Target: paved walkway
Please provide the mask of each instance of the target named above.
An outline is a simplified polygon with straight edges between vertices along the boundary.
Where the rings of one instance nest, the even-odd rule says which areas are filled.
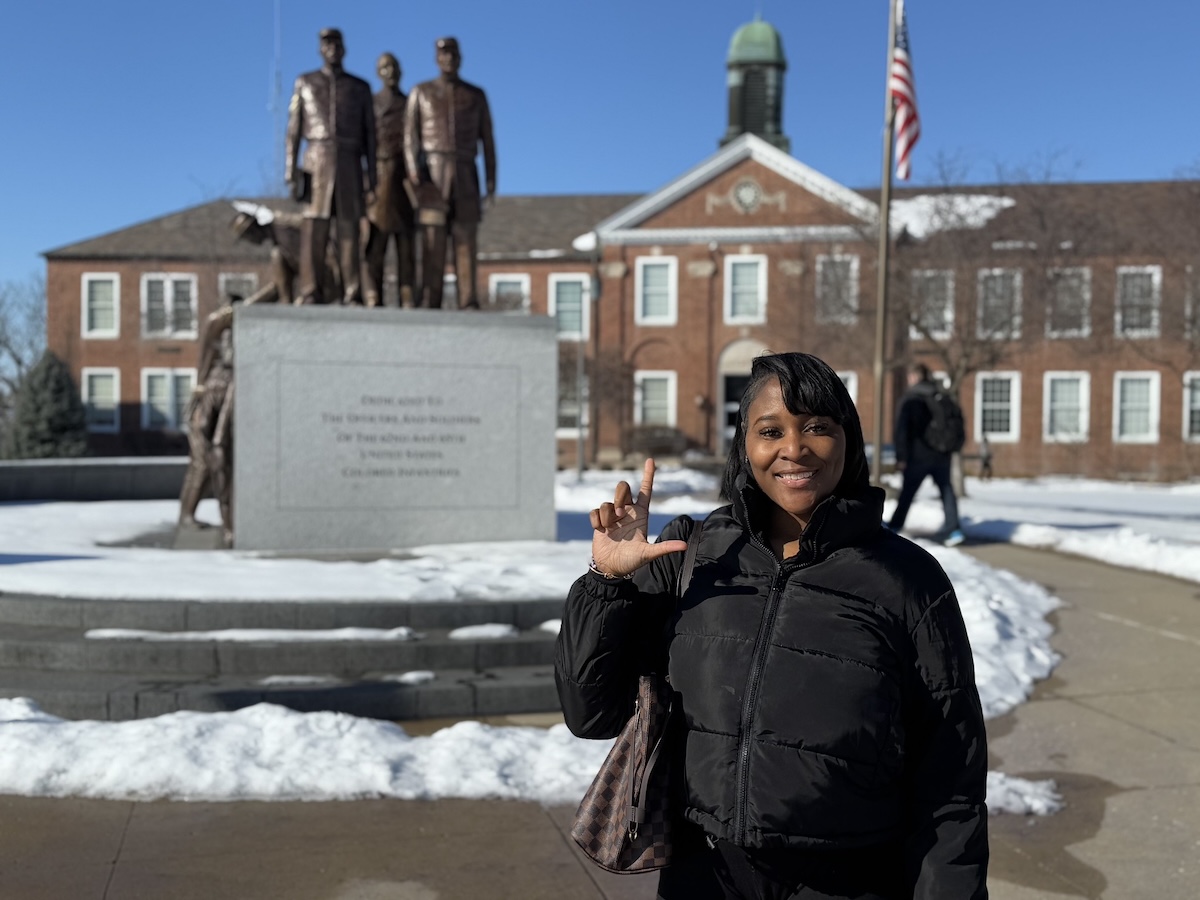
[[[1067,604],[1056,613],[1055,646],[1066,659],[1017,712],[990,723],[993,766],[1016,776],[1056,779],[1068,807],[1049,818],[993,817],[992,900],[1077,897],[1098,900],[1193,900],[1200,895],[1200,586],[1002,544],[966,548],[980,558],[1048,586]],[[573,809],[495,801],[304,803],[140,803],[0,797],[0,898],[7,900],[439,900],[474,898],[633,900],[653,898],[654,877],[607,876],[582,861],[565,835]]]

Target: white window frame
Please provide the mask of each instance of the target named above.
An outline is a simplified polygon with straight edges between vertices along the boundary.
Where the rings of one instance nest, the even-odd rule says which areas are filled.
[[[857,406],[859,383],[858,373],[855,371],[839,371],[836,373],[841,381],[842,380],[853,403]]]
[[[548,315],[556,319],[556,332],[559,341],[585,341],[589,339],[590,317],[590,276],[586,273],[550,273],[548,277],[548,296],[547,301]],[[556,290],[558,284],[576,282],[582,284],[581,321],[581,332],[567,332],[557,331],[557,303]]]
[[[974,416],[973,430],[976,443],[980,443],[983,438],[982,424],[983,420],[983,397],[982,382],[991,379],[1007,379],[1011,382],[1010,395],[1011,416],[1009,432],[988,432],[988,442],[993,443],[1017,443],[1020,439],[1021,407],[1021,373],[1016,371],[986,371],[975,373]]]
[[[499,282],[517,282],[521,283],[522,301],[521,311],[529,312],[531,300],[531,276],[527,273],[496,272],[488,275],[488,295],[489,303],[495,304],[497,296],[497,286]]]
[[[1082,327],[1077,329],[1054,330],[1051,326],[1052,309],[1057,297],[1051,296],[1047,303],[1045,322],[1045,336],[1049,339],[1084,338],[1089,337],[1091,332],[1092,286],[1091,268],[1087,266],[1078,266],[1074,267],[1056,267],[1048,270],[1048,277],[1052,278],[1057,275],[1071,273],[1083,273],[1083,291],[1085,306]]]
[[[198,321],[199,317],[198,300],[198,279],[195,273],[177,272],[151,272],[142,274],[140,281],[140,299],[141,335],[143,339],[196,339],[198,335]],[[160,332],[152,332],[148,330],[148,281],[159,278],[165,282],[164,306],[168,321],[168,329]],[[176,330],[172,328],[174,303],[173,297],[175,281],[189,281],[191,285],[191,294],[192,328],[188,330]]]
[[[1158,444],[1160,439],[1161,413],[1161,375],[1158,371],[1148,370],[1123,370],[1114,373],[1112,401],[1112,435],[1114,443],[1125,444]],[[1151,382],[1149,418],[1149,432],[1144,435],[1124,436],[1120,434],[1120,388],[1122,380],[1147,379]]]
[[[228,281],[232,279],[247,279],[251,281],[253,285],[253,289],[249,295],[243,298],[244,301],[257,292],[259,285],[259,276],[257,272],[223,272],[218,274],[218,287],[220,302],[224,304],[229,302],[228,298],[228,294],[226,286]]]
[[[1190,393],[1193,383],[1200,382],[1200,370],[1186,371],[1183,376],[1183,407],[1182,436],[1186,443],[1200,443],[1200,432],[1193,434],[1189,434],[1190,409],[1189,405]]]
[[[723,318],[725,324],[736,325],[747,325],[762,324],[766,323],[768,282],[768,257],[764,254],[731,254],[724,257],[723,286]],[[759,306],[757,314],[753,316],[734,316],[732,309],[733,296],[732,291],[732,273],[734,263],[756,262],[758,266],[758,288]]]
[[[1120,266],[1116,267],[1114,306],[1114,335],[1119,338],[1136,339],[1159,338],[1161,331],[1162,291],[1162,267],[1158,265],[1144,265],[1140,266]],[[1153,309],[1152,324],[1150,328],[1127,331],[1123,328],[1120,287],[1122,274],[1140,274],[1148,274],[1152,275]]]
[[[914,300],[917,300],[914,284],[916,278],[937,275],[947,275],[948,296],[944,319],[945,329],[930,331],[930,338],[937,340],[947,340],[953,332],[955,313],[955,272],[951,269],[915,269],[910,274],[910,292]],[[910,323],[909,336],[912,341],[926,339],[922,332]],[[920,312],[915,312],[914,318],[920,319]]]
[[[635,324],[639,326],[673,326],[677,324],[678,312],[678,258],[673,256],[640,256],[635,259],[635,295],[634,314]],[[647,265],[665,265],[667,269],[668,310],[666,314],[661,316],[647,316],[643,310],[644,289],[643,282],[643,271]]]
[[[169,391],[174,391],[175,377],[179,375],[190,375],[193,391],[197,382],[197,369],[184,367],[178,368],[156,367],[145,367],[140,370],[140,426],[143,431],[186,431],[186,422],[169,421],[165,426],[155,426],[150,424],[150,407],[148,393],[148,383],[151,376],[166,377]],[[170,400],[171,420],[178,403],[178,399],[171,395]]]
[[[977,337],[982,340],[1020,340],[1023,321],[1023,272],[1020,268],[1006,267],[980,268],[977,273]],[[1008,273],[1013,274],[1013,311],[1010,331],[1006,333],[992,333],[984,328],[984,296],[983,285],[986,277]]]
[[[817,255],[815,271],[814,300],[814,312],[816,323],[821,324],[852,325],[858,322],[860,296],[859,287],[860,258],[855,254],[831,253]],[[846,312],[833,316],[826,316],[822,314],[821,303],[822,267],[829,262],[838,262],[849,260],[849,298],[850,304]]]
[[[668,383],[668,421],[660,427],[677,427],[678,397],[677,372],[673,370],[637,370],[634,374],[634,424],[638,426],[648,425],[652,427],[661,423],[647,423],[643,421],[642,396],[642,385],[645,380],[654,379],[666,379]]]
[[[1090,373],[1086,371],[1055,371],[1045,371],[1043,378],[1043,401],[1042,438],[1044,443],[1085,443],[1089,441],[1090,419]],[[1080,384],[1080,413],[1079,417],[1080,435],[1053,435],[1050,430],[1052,418],[1051,396],[1051,382],[1055,380],[1077,380]]]
[[[120,274],[113,272],[84,272],[81,277],[81,305],[80,334],[83,339],[115,339],[120,337]],[[112,329],[100,329],[88,330],[88,287],[91,281],[111,281],[113,285],[114,323]]]
[[[80,386],[81,399],[85,407],[90,403],[89,388],[89,375],[110,375],[113,379],[114,412],[112,425],[97,425],[90,422],[86,426],[89,433],[104,434],[115,434],[120,432],[121,414],[120,369],[115,367],[83,367],[81,371]]]

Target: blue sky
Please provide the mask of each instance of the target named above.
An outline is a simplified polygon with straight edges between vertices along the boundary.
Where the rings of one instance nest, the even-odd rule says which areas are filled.
[[[601,3],[560,0],[357,0],[353,2],[282,0],[283,104],[296,74],[319,66],[316,32],[330,24],[344,29],[348,69],[377,85],[373,62],[386,49],[401,58],[404,90],[434,75],[433,40],[456,34],[464,52],[463,76],[488,90],[496,123],[501,193],[593,193],[653,190],[714,152],[725,125],[724,59],[732,32],[758,11],[781,31],[787,56],[784,125],[796,157],[850,187],[879,184],[887,15],[887,0],[605,0]],[[276,129],[269,107],[274,55],[274,0],[39,0],[3,5],[7,44],[0,62],[0,163],[4,217],[0,229],[0,280],[23,279],[43,268],[40,252],[220,196],[258,194],[272,177]],[[989,181],[999,166],[1039,168],[1052,157],[1060,174],[1084,181],[1164,179],[1200,167],[1200,125],[1194,88],[1200,81],[1200,5],[1164,0],[1117,4],[1114,0],[1012,0],[1003,4],[940,0],[909,0],[909,22],[924,135],[914,154],[914,183],[938,180],[938,155],[956,158],[972,180]]]

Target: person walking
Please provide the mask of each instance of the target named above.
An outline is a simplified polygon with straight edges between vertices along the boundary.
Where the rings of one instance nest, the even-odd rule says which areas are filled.
[[[674,862],[659,875],[659,900],[730,898],[881,900],[987,900],[986,737],[969,642],[954,590],[940,566],[924,549],[882,527],[883,491],[870,485],[861,424],[847,389],[832,368],[808,354],[788,353],[757,358],[742,401],[721,491],[730,504],[712,512],[701,525],[684,516],[669,522],[655,544],[646,540],[655,466],[647,460],[638,494],[621,482],[611,501],[591,511],[593,561],[571,588],[556,646],[555,675],[566,724],[578,736],[598,739],[616,736],[634,711],[639,673],[665,673],[673,691],[670,762],[679,819]],[[675,595],[688,539],[699,528],[695,565],[682,599]]]
[[[943,529],[937,535],[946,546],[955,546],[963,542],[956,497],[951,481],[951,464],[953,453],[962,448],[963,434],[961,409],[932,379],[928,366],[918,362],[910,367],[908,379],[909,387],[899,406],[893,438],[896,457],[896,467],[903,475],[901,491],[888,526],[892,531],[899,532],[903,529],[912,501],[926,477],[932,477],[940,492],[944,515]]]

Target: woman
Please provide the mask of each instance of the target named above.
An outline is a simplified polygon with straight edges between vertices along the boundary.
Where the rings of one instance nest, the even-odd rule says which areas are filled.
[[[685,517],[670,522],[656,544],[645,540],[654,468],[648,459],[639,495],[620,483],[613,500],[592,511],[593,566],[571,589],[557,646],[556,678],[567,724],[576,735],[592,738],[613,737],[631,715],[638,673],[667,669],[675,694],[681,814],[705,840],[660,876],[659,898],[853,898],[857,900],[974,900],[987,897],[986,740],[968,640],[952,586],[936,561],[914,544],[881,527],[884,492],[869,485],[861,426],[853,403],[836,373],[815,356],[792,353],[757,358],[743,400],[722,488],[731,505],[715,510],[703,524],[692,581],[681,601],[672,594],[693,522]]]

